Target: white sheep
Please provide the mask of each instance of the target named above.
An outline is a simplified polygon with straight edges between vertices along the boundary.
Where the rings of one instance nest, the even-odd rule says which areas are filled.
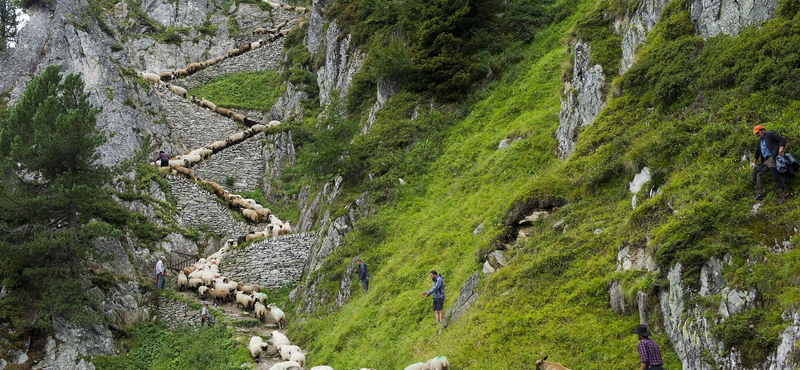
[[[266,130],[267,126],[262,124],[257,124],[251,127],[251,129],[253,132],[258,133],[262,132]]]
[[[274,120],[268,123],[267,127],[273,127],[278,126],[282,123],[280,121]]]
[[[253,297],[255,301],[256,300],[260,302],[265,305],[265,303],[267,300],[267,294],[260,292],[255,292],[250,296]]]
[[[447,370],[449,367],[449,363],[446,357],[442,356],[438,356],[429,360],[427,363],[429,370]]]
[[[301,351],[299,347],[291,351],[290,356],[290,361],[294,361],[300,364],[302,366],[300,367],[305,366],[306,360],[305,356]]]
[[[141,72],[140,74],[142,78],[143,78],[149,82],[156,84],[160,84],[161,82],[161,78],[158,74],[145,72]]]
[[[298,346],[294,345],[283,345],[278,348],[280,355],[282,359],[287,361],[290,360],[291,355],[292,351],[298,350],[299,352],[300,348]]]
[[[427,364],[423,362],[419,362],[414,364],[413,364],[406,367],[404,370],[429,370]]]
[[[286,325],[287,321],[285,313],[273,303],[270,303],[267,307],[270,311],[272,317],[278,326],[279,329],[282,329],[284,327],[281,325]]]
[[[280,227],[282,227],[284,223],[277,217],[275,215],[271,214],[269,217],[270,224]]]
[[[252,296],[247,296],[255,302],[254,305],[254,317],[258,318],[261,323],[264,323],[266,320],[267,311],[265,306],[260,302],[258,301],[251,295]]]
[[[267,235],[263,232],[254,232],[256,233],[247,234],[245,237],[245,241],[247,242],[261,238],[267,237],[265,236]]]
[[[166,86],[169,90],[175,94],[184,98],[187,98],[187,94],[188,94],[187,90],[179,86],[174,85],[167,82]]]
[[[184,272],[180,271],[178,275],[178,285],[179,291],[184,291],[188,285],[188,279]]]
[[[208,289],[208,287],[202,285],[197,288],[198,297],[201,299],[203,299],[206,297]]]
[[[281,227],[279,231],[279,235],[286,235],[291,234],[293,230],[288,220]]]
[[[262,353],[269,346],[263,340],[260,336],[254,336],[250,338],[248,347],[250,351],[252,357],[256,360],[258,360]]]
[[[287,337],[281,333],[277,331],[273,331],[271,332],[272,342],[276,349],[276,351],[282,346],[287,345],[291,345],[291,343]]]
[[[189,288],[196,289],[201,286],[203,285],[203,280],[199,278],[189,278],[188,284]]]
[[[262,27],[257,27],[259,28],[254,29],[252,33],[253,35],[264,34],[268,31],[266,29]]]
[[[251,296],[240,291],[236,291],[236,297],[237,307],[240,303],[242,305],[243,309],[247,309],[251,306],[253,305],[254,300]]]
[[[335,370],[332,367],[323,365],[324,366],[316,366],[310,369],[311,370]]]
[[[296,362],[292,361],[284,361],[286,362],[282,362],[274,364],[269,370],[295,370],[292,368],[296,367],[298,370],[302,368],[301,365]]]

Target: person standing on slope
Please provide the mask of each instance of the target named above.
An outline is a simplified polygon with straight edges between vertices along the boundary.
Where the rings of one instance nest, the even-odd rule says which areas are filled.
[[[166,281],[166,271],[165,273],[163,262],[165,261],[165,257],[161,256],[156,265],[157,287],[159,289],[165,289]]]
[[[431,289],[422,293],[423,296],[433,296],[433,309],[435,316],[436,324],[442,323],[443,319],[443,306],[445,295],[443,277],[434,270],[430,271],[430,276],[433,282],[433,285]]]
[[[788,189],[780,173],[777,168],[776,158],[783,155],[786,144],[786,138],[772,131],[766,131],[764,126],[758,125],[753,128],[753,133],[759,137],[754,156],[753,161],[750,165],[750,169],[755,169],[752,174],[756,189],[756,195],[755,200],[760,201],[766,197],[766,193],[763,180],[763,176],[769,172],[774,180],[778,185],[781,192],[778,204],[784,203],[789,195]],[[761,164],[757,165],[757,159],[761,159]]]
[[[356,259],[358,266],[358,268],[353,270],[358,273],[358,278],[361,283],[362,291],[367,294],[368,290],[369,281],[368,277],[367,264],[363,263],[360,257]]]

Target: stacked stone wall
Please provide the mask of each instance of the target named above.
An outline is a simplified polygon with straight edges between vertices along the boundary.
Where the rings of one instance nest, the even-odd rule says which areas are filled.
[[[218,140],[225,140],[230,134],[246,130],[232,120],[197,105],[164,89],[160,96],[164,117],[171,130],[172,146],[173,153],[169,153],[172,158],[187,150],[189,151],[206,146]],[[180,86],[180,82],[175,83]]]
[[[264,156],[262,148],[264,133],[260,133],[236,145],[226,148],[193,167],[195,175],[209,181],[214,181],[230,192],[234,193],[257,190],[264,176]],[[233,176],[235,180],[232,186],[226,184],[228,176]]]
[[[182,326],[199,327],[201,323],[201,309],[192,309],[187,303],[161,296],[158,296],[158,313],[159,317],[166,325],[170,329],[175,329]],[[213,325],[216,321],[212,312],[210,321]]]
[[[216,197],[196,183],[188,180],[179,175],[168,175],[172,194],[178,199],[177,206],[180,216],[180,226],[212,231],[223,236],[223,240],[229,238],[236,238],[248,232],[252,227],[245,223],[234,219],[229,209],[218,201]]]
[[[234,250],[227,255],[220,267],[221,272],[233,280],[251,284],[257,284],[263,288],[272,289],[277,289],[285,286],[300,283],[304,268],[309,257],[312,241],[316,235],[309,233],[299,233],[271,238],[248,245],[244,249]]]

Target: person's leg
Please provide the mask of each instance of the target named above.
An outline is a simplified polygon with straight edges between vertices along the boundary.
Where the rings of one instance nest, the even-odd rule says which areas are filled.
[[[762,164],[756,168],[753,173],[753,178],[755,183],[756,191],[756,196],[765,194],[765,189],[763,179],[763,175],[770,172],[768,167],[764,164]]]
[[[361,280],[362,291],[365,293],[369,292],[368,291],[368,287],[369,281],[368,279],[363,279],[365,280]]]

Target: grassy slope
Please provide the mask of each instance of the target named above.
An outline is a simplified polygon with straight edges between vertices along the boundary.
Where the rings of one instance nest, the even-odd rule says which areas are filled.
[[[713,330],[729,344],[753,353],[769,350],[778,331],[787,324],[780,319],[781,310],[798,306],[798,253],[771,254],[766,247],[775,238],[796,241],[797,200],[775,207],[775,184],[768,185],[771,196],[756,216],[750,214],[752,191],[747,163],[739,159],[753,147],[752,124],[763,123],[791,138],[800,137],[798,103],[780,91],[689,82],[666,105],[656,99],[672,81],[637,88],[633,83],[582,135],[575,155],[563,163],[553,157],[561,84],[558,80],[565,53],[562,41],[576,19],[571,19],[542,37],[531,50],[548,50],[487,90],[476,103],[470,115],[449,129],[445,152],[425,178],[410,178],[397,203],[381,208],[368,227],[382,229],[381,238],[361,239],[358,230],[349,239],[350,246],[338,252],[340,259],[347,253],[362,253],[371,270],[371,290],[365,297],[357,292],[345,309],[330,316],[293,324],[289,334],[309,350],[310,364],[327,364],[337,368],[369,367],[394,369],[438,355],[446,355],[455,369],[505,369],[532,368],[534,360],[546,354],[570,368],[595,369],[637,367],[636,340],[629,330],[638,323],[638,315],[614,316],[607,301],[610,281],[623,279],[628,296],[640,289],[652,295],[665,283],[664,274],[615,273],[617,251],[627,245],[647,247],[664,267],[681,261],[687,281],[696,288],[699,269],[709,257],[731,253],[734,263],[725,272],[726,282],[741,289],[759,288],[759,308],[714,326]],[[497,234],[511,200],[528,196],[561,196],[571,204],[536,226],[538,232],[511,254],[514,262],[480,285],[480,297],[468,314],[437,337],[428,300],[419,295],[430,286],[427,271],[435,268],[444,275],[449,289],[445,309],[454,304],[458,288],[480,265],[475,256]],[[770,46],[753,40],[769,40],[798,21],[779,19],[759,29],[744,32],[736,39],[721,37],[707,42],[692,36],[670,35],[653,46],[669,52],[691,44],[701,50],[689,61],[654,55],[642,59],[666,63],[668,68],[699,71],[690,81],[708,81],[720,70],[704,67],[728,58],[723,54],[741,44],[756,49]],[[628,183],[642,166],[649,166],[655,177],[651,184],[663,193],[647,200],[648,187],[639,195],[640,205],[632,211]],[[663,335],[657,335],[668,368],[681,367]],[[690,302],[708,306],[708,317],[717,319],[718,294],[707,301],[696,298]],[[510,148],[497,151],[497,143],[505,137],[523,137]],[[564,233],[552,231],[551,225],[563,217],[568,225]],[[474,237],[471,230],[484,221],[484,232]],[[676,11],[675,23],[685,20],[686,11]],[[652,313],[650,323],[659,326],[660,313]],[[674,25],[668,24],[656,32],[669,32]],[[660,68],[656,62],[649,75],[656,75]],[[793,42],[793,33],[782,42]],[[749,358],[758,362],[760,353]]]
[[[329,364],[335,368],[372,367],[392,370],[437,355],[446,355],[456,369],[514,369],[533,366],[535,360],[550,352],[551,358],[573,368],[607,368],[610,363],[636,367],[635,338],[628,332],[637,322],[637,317],[615,317],[609,308],[606,277],[613,271],[618,244],[614,225],[582,224],[561,237],[545,231],[538,243],[512,253],[516,262],[480,285],[481,297],[469,314],[437,337],[429,300],[419,295],[431,285],[426,272],[434,268],[445,276],[448,295],[445,310],[454,303],[460,286],[471,273],[481,268],[475,252],[486,247],[496,234],[511,202],[539,189],[558,196],[564,183],[557,168],[563,167],[553,155],[556,144],[552,134],[558,124],[560,79],[565,53],[564,40],[576,19],[572,19],[550,29],[531,50],[549,50],[538,59],[524,63],[504,80],[493,85],[476,103],[470,115],[450,129],[445,152],[425,178],[405,178],[409,184],[399,202],[380,210],[373,223],[385,229],[386,237],[380,244],[363,246],[365,259],[371,270],[371,289],[366,297],[356,292],[353,301],[339,313],[323,319],[312,319],[289,332],[308,348],[310,364]],[[630,212],[629,200],[623,190],[613,193],[613,201],[592,199],[591,209],[603,211],[610,224],[616,212]],[[504,150],[497,150],[497,143],[506,137],[523,138]],[[482,222],[485,230],[476,237],[471,232]],[[598,237],[593,234],[595,227],[609,228]],[[670,366],[678,361],[665,349]],[[575,205],[569,217],[581,217]],[[548,243],[556,239],[560,239],[560,247]]]

